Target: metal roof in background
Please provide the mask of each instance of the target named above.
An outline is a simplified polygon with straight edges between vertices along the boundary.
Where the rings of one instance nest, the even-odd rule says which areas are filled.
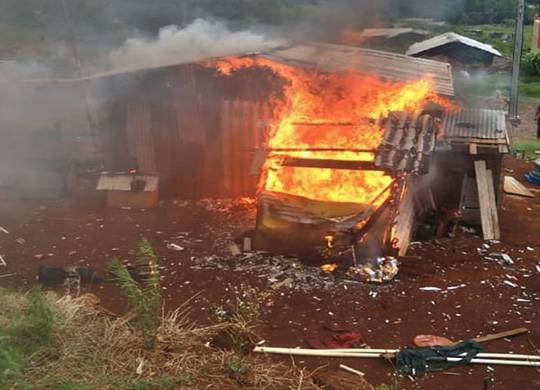
[[[473,138],[491,140],[497,140],[501,139],[506,140],[507,135],[506,118],[506,111],[483,109],[462,109],[461,111],[450,113],[445,113],[443,119],[443,124],[446,138]]]
[[[489,53],[495,56],[502,57],[502,54],[496,49],[489,45],[453,32],[449,32],[434,37],[421,42],[416,43],[410,46],[406,53],[408,55],[414,56],[445,45],[453,43],[460,43]]]
[[[295,66],[314,68],[327,72],[350,70],[377,75],[382,78],[397,81],[405,81],[418,80],[428,75],[433,76],[437,93],[448,96],[454,96],[454,91],[451,65],[443,62],[419,58],[388,52],[366,49],[350,46],[320,43],[307,43],[274,50],[259,55],[265,58]]]
[[[397,37],[401,35],[410,34],[414,34],[426,36],[430,34],[428,31],[410,28],[370,28],[364,29],[361,33],[362,37],[371,38],[387,38],[389,39]]]

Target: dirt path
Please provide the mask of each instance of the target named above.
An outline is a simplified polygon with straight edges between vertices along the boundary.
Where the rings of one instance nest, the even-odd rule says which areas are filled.
[[[213,322],[215,308],[231,298],[242,285],[256,286],[262,291],[262,323],[258,331],[269,346],[306,347],[306,337],[322,340],[328,333],[328,328],[361,332],[366,343],[375,348],[394,348],[412,344],[412,338],[419,333],[439,334],[454,339],[462,339],[523,326],[531,330],[530,335],[486,344],[487,351],[526,353],[540,353],[532,345],[540,347],[540,272],[536,269],[540,264],[540,199],[522,199],[506,196],[501,213],[503,242],[484,247],[481,239],[464,231],[456,237],[415,245],[410,254],[420,259],[402,264],[400,274],[394,282],[381,286],[344,281],[339,274],[333,276],[288,260],[256,255],[234,258],[229,253],[228,246],[235,237],[253,226],[255,211],[253,206],[242,203],[207,201],[198,202],[168,201],[161,207],[150,211],[104,209],[99,199],[92,201],[26,202],[3,199],[0,203],[0,225],[11,233],[0,233],[0,252],[8,264],[7,268],[0,267],[0,275],[17,273],[10,277],[0,278],[0,285],[26,288],[34,284],[39,264],[68,266],[84,264],[95,266],[100,274],[104,274],[107,263],[114,257],[133,262],[135,244],[141,237],[148,237],[161,259],[164,297],[169,308],[175,308],[197,293],[201,293],[192,303],[192,317],[201,322]],[[440,373],[430,375],[420,382],[423,389],[482,389],[486,382],[488,389],[531,389],[540,387],[540,374],[535,369],[477,365],[452,370],[452,375]],[[377,360],[299,359],[294,363],[313,369],[325,365],[336,367],[342,362],[365,372],[372,384],[389,383],[392,369],[388,363]],[[125,311],[125,302],[110,282],[82,289],[99,295],[104,305],[119,313]],[[491,253],[508,253],[515,261],[515,266],[504,266],[491,259]],[[518,180],[528,167],[525,163],[511,160],[506,164]],[[167,249],[168,241],[185,247],[184,252]],[[422,291],[421,287],[438,287],[440,291]],[[276,279],[282,280],[293,279],[276,288]],[[289,364],[289,357],[271,357]],[[412,388],[413,384],[407,381],[404,388]]]

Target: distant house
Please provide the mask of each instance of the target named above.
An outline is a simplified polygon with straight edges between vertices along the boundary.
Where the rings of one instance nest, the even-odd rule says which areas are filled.
[[[411,56],[441,59],[446,61],[454,65],[462,65],[466,66],[475,65],[492,66],[495,57],[502,57],[501,53],[490,45],[478,41],[458,34],[453,32],[449,32],[424,41],[416,43],[410,46],[406,54]]]
[[[359,44],[362,46],[375,49],[384,49],[402,52],[412,44],[426,38],[429,34],[428,31],[410,28],[371,28],[367,29],[364,29],[359,36],[360,40]]]

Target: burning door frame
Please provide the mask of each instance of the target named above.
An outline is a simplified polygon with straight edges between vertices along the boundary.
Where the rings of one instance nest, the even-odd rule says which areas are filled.
[[[415,213],[413,199],[415,178],[428,172],[430,156],[434,149],[439,122],[429,115],[420,115],[403,112],[396,112],[379,121],[379,126],[384,129],[384,136],[378,150],[361,151],[375,153],[372,161],[356,160],[358,161],[327,159],[285,158],[281,160],[281,167],[324,168],[350,170],[366,172],[381,171],[392,178],[391,184],[368,204],[319,201],[277,192],[262,191],[259,196],[258,211],[254,244],[256,249],[308,257],[316,261],[346,261],[355,263],[361,259],[390,255],[404,255],[409,245],[413,229]]]

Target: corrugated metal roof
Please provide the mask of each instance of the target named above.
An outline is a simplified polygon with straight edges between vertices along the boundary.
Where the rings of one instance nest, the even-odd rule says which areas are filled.
[[[158,176],[137,174],[119,174],[103,173],[100,177],[98,183],[97,190],[131,191],[131,185],[133,181],[138,180],[146,182],[146,185],[143,191],[145,192],[149,192],[157,190],[159,182]]]
[[[376,38],[380,37],[385,38],[393,38],[397,37],[401,35],[408,34],[426,35],[430,34],[427,31],[410,28],[367,28],[369,29],[364,29],[361,33],[362,36],[368,38]]]
[[[401,81],[417,80],[429,74],[434,78],[436,88],[438,93],[448,96],[454,96],[453,78],[450,64],[433,60],[417,58],[400,54],[360,48],[352,46],[318,43],[306,43],[259,53],[230,54],[236,56],[256,55],[276,61],[296,66],[308,67],[330,72],[348,70],[374,74],[385,79]],[[170,61],[165,64],[154,64],[150,66],[139,66],[135,63],[131,69],[119,69],[75,79],[26,80],[30,82],[42,83],[82,81],[87,81],[141,71],[181,65],[187,63],[180,59],[176,62]],[[217,58],[208,58],[203,61],[213,60]]]
[[[461,111],[450,113],[445,113],[443,119],[443,124],[446,138],[466,138],[491,139],[496,140],[501,139],[506,140],[507,135],[506,120],[506,115],[505,111],[485,109],[462,109]]]
[[[502,54],[496,49],[489,45],[464,36],[458,34],[453,32],[447,32],[449,33],[442,34],[421,42],[416,43],[410,46],[410,47],[406,53],[408,55],[418,55],[429,50],[452,43],[459,43],[487,52],[496,56],[502,57]]]
[[[434,151],[435,145],[436,131],[433,118],[429,115],[424,115],[420,116],[413,114],[402,112],[394,112],[386,119],[384,124],[385,130],[384,136],[375,158],[375,165],[384,168],[393,173],[405,172],[422,175],[428,172],[429,155]]]
[[[404,81],[417,80],[429,74],[433,77],[437,92],[443,95],[450,96],[454,95],[453,79],[450,64],[438,61],[417,58],[395,53],[366,49],[351,46],[317,43],[306,43],[283,49],[277,49],[260,55],[266,58],[291,65],[314,68],[328,72],[351,70],[373,74],[386,79],[398,81]]]

